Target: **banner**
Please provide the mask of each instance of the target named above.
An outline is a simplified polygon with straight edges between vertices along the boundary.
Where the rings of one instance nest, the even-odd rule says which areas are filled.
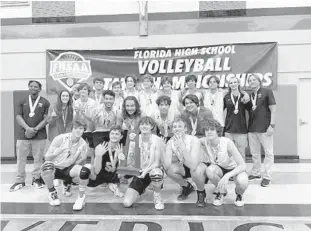
[[[230,44],[207,46],[184,47],[174,48],[146,48],[119,50],[47,50],[47,90],[48,94],[52,94],[64,88],[70,90],[75,83],[82,82],[88,82],[91,86],[93,77],[103,77],[105,80],[105,89],[109,89],[113,81],[121,81],[124,88],[124,76],[128,74],[134,74],[139,78],[146,74],[152,75],[155,80],[155,87],[160,88],[161,76],[170,76],[173,81],[173,89],[181,89],[185,88],[185,77],[190,74],[196,75],[198,79],[197,88],[208,89],[207,80],[211,75],[215,75],[219,77],[220,81],[220,87],[228,87],[228,81],[233,76],[240,78],[241,88],[248,88],[247,80],[248,76],[253,73],[258,73],[262,81],[262,85],[267,88],[276,89],[277,83],[277,43],[252,43],[250,44]]]

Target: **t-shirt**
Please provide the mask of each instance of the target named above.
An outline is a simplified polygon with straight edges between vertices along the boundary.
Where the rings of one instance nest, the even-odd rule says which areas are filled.
[[[94,109],[97,105],[96,101],[92,99],[89,97],[87,101],[88,102],[83,102],[82,103],[81,98],[75,101],[73,106],[74,110],[74,115],[76,114],[75,109],[76,108],[82,108],[86,116],[92,118],[92,116]],[[87,127],[86,132],[92,132],[94,129],[93,122],[88,121],[80,112],[80,117],[77,119],[81,120],[87,124]]]
[[[226,137],[220,137],[220,144],[218,152],[214,153],[213,153],[209,143],[208,143],[206,138],[205,137],[200,139],[200,141],[204,151],[206,152],[209,159],[209,163],[215,164],[220,166],[226,169],[233,169],[238,166],[237,165],[235,161],[231,155],[228,151],[228,149],[230,149],[234,148],[234,144],[233,141]]]
[[[70,166],[74,164],[81,159],[86,159],[87,151],[87,144],[81,137],[78,142],[71,146],[71,139],[72,133],[65,133],[67,134],[62,134],[55,137],[50,146],[46,154],[46,159],[53,162],[56,167],[56,168],[63,169]],[[53,155],[55,151],[59,153],[51,160],[49,159],[49,155]]]
[[[157,98],[157,93],[154,93],[152,92],[149,94],[143,91],[142,90],[139,94],[139,101],[141,106],[141,110],[146,116],[150,116],[157,108],[156,100]]]
[[[271,112],[269,106],[273,105],[277,105],[272,90],[264,88],[259,88],[257,92],[256,108],[254,111],[252,108],[253,104],[251,100],[247,106],[250,113],[249,120],[249,126],[248,131],[250,132],[261,133],[265,133],[270,125],[271,121]],[[251,98],[255,96],[253,92],[250,96]]]
[[[248,132],[246,120],[246,116],[245,111],[246,113],[246,108],[245,104],[241,102],[241,100],[244,96],[243,92],[242,94],[241,92],[240,98],[238,102],[238,113],[236,114],[234,113],[235,109],[235,106],[233,102],[232,103],[231,94],[227,93],[224,98],[223,101],[224,109],[227,109],[227,112],[225,120],[225,126],[224,131],[230,133],[245,134]],[[238,96],[232,96],[234,97],[234,101],[236,102],[238,98]]]
[[[27,97],[21,100],[15,105],[16,115],[21,115],[21,116],[25,122],[29,127],[35,127],[43,121],[45,115],[48,115],[48,112],[50,105],[49,101],[43,97],[40,96],[40,98],[34,112],[35,113],[33,117],[29,117],[30,109],[29,100],[29,96],[27,96]],[[45,126],[37,132],[35,136],[29,139],[25,137],[25,129],[21,126],[19,126],[17,135],[17,139],[20,140],[38,140],[47,139],[46,128]],[[34,106],[35,101],[37,98],[36,99],[32,99],[32,103]]]
[[[181,115],[180,114],[180,113],[170,108],[168,112],[167,118],[164,121],[162,118],[158,109],[151,115],[151,118],[153,118],[157,126],[159,134],[166,137],[172,137],[172,127],[175,118]],[[167,131],[167,134],[164,133]]]
[[[209,109],[212,111],[213,115],[213,117],[222,125],[220,126],[224,126],[224,116],[223,109],[224,105],[223,101],[224,95],[222,91],[220,89],[215,92],[217,93],[212,94],[209,90],[205,93],[204,98],[204,107]]]
[[[151,134],[150,142],[142,142],[141,134],[140,136],[139,134],[139,139],[140,155],[140,159],[141,169],[143,170],[147,168],[153,163],[155,162],[155,153],[157,148],[159,148],[160,140],[161,139],[157,136],[153,134]]]
[[[211,111],[211,110],[208,109],[200,106],[199,111],[197,118],[196,134],[194,135],[197,136],[199,138],[205,136],[205,133],[203,129],[202,129],[204,121],[208,120],[209,119],[213,119],[213,115]],[[192,134],[192,130],[193,130],[190,118],[190,114],[186,111],[180,116],[187,122],[187,132],[188,134]],[[195,119],[194,122],[195,124]]]
[[[112,109],[109,113],[105,110],[105,106],[103,104],[98,106],[94,109],[93,115],[93,119],[95,124],[95,131],[93,132],[101,132],[110,131],[111,127],[115,126],[116,125],[118,121],[118,117],[120,117],[120,116],[117,111],[113,110]]]

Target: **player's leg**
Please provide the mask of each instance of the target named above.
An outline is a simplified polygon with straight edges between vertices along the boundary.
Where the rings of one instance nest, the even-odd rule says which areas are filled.
[[[159,168],[156,168],[151,170],[149,175],[151,180],[151,184],[153,188],[154,193],[153,194],[154,199],[155,209],[159,210],[163,210],[165,206],[164,205],[161,195],[161,191],[163,186],[164,181],[163,180],[164,174],[163,170]]]
[[[191,176],[197,187],[197,205],[198,207],[202,207],[206,206],[206,201],[205,203],[206,196],[206,192],[204,186],[208,181],[208,176],[207,178],[206,170],[209,165],[209,163],[200,163],[197,168],[193,171],[191,171]]]

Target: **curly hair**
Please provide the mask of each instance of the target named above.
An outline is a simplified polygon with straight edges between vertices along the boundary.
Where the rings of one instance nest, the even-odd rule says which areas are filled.
[[[156,103],[158,106],[163,102],[168,105],[170,106],[172,101],[171,102],[171,98],[169,96],[165,95],[162,95],[158,97],[156,101]]]
[[[219,137],[223,136],[223,128],[219,122],[217,120],[213,119],[208,119],[204,121],[202,125],[202,130],[205,134],[205,130],[206,131],[210,129],[216,130],[217,134]]]
[[[126,110],[126,101],[131,100],[133,100],[135,104],[136,110],[134,114],[135,117],[140,117],[142,113],[141,110],[140,105],[136,97],[134,96],[129,96],[125,98],[123,102],[122,109],[122,113],[123,119],[129,118],[130,116]]]

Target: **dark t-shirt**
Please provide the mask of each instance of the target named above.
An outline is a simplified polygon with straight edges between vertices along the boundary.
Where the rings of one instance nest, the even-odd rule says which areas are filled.
[[[16,115],[21,115],[25,122],[29,127],[35,127],[44,119],[44,115],[48,115],[48,112],[50,104],[48,100],[43,97],[40,97],[39,101],[35,109],[35,115],[32,117],[29,116],[30,110],[29,102],[29,98],[27,95],[27,97],[20,101],[15,105],[16,109]],[[46,128],[45,126],[37,132],[35,136],[33,138],[29,139],[25,137],[25,129],[21,126],[19,126],[18,134],[17,139],[22,140],[38,140],[47,139]],[[33,105],[35,101],[36,100],[32,100]]]
[[[101,171],[104,171],[106,166],[107,161],[108,162],[111,162],[109,155],[109,151],[107,151],[102,157],[102,167]],[[112,151],[112,155],[114,159],[115,151]],[[117,161],[116,167],[118,166],[118,162]]]
[[[231,94],[227,93],[224,98],[224,109],[227,109],[227,112],[225,120],[225,126],[224,131],[230,133],[246,134],[248,131],[246,121],[246,116],[245,111],[246,113],[246,108],[245,104],[241,102],[241,100],[244,96],[245,95],[241,93],[241,94],[238,105],[238,110],[239,110],[238,114],[234,114],[235,109],[235,105],[233,103],[231,99]],[[233,96],[236,103],[238,97],[239,96]]]
[[[196,131],[196,137],[200,138],[206,135],[205,134],[205,133],[202,126],[203,122],[209,119],[213,119],[214,118],[211,110],[204,107],[200,107],[197,124]],[[187,134],[191,134],[192,132],[192,127],[189,113],[185,111],[181,116],[187,123]]]
[[[276,105],[275,99],[272,90],[264,88],[259,88],[258,92],[257,93],[257,99],[256,103],[257,107],[253,112],[252,107],[252,101],[248,102],[247,109],[248,109],[250,113],[249,120],[249,129],[248,127],[249,132],[260,133],[265,133],[270,125],[271,121],[271,112],[269,106],[274,105]],[[250,96],[251,98],[252,96],[253,92]]]

